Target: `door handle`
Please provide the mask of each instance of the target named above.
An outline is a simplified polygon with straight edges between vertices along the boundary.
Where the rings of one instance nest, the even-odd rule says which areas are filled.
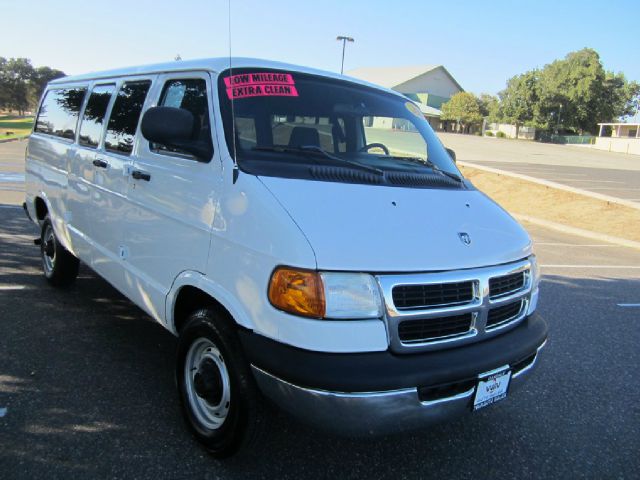
[[[151,177],[151,175],[145,172],[138,170],[134,170],[131,174],[132,178],[136,179],[134,180],[139,180],[150,181]]]
[[[106,168],[108,167],[108,163],[106,161],[99,159],[94,159],[92,162],[94,166],[101,168]]]

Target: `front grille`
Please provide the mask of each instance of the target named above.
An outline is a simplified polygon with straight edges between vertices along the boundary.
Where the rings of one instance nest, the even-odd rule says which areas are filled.
[[[523,305],[523,300],[518,300],[518,301],[502,306],[491,309],[488,314],[487,321],[487,329],[494,328],[506,323],[518,317],[521,312]]]
[[[404,343],[425,342],[446,337],[463,334],[467,332],[471,329],[473,316],[472,312],[467,314],[444,317],[410,320],[406,320],[399,323],[398,328],[399,339]]]
[[[392,291],[393,302],[398,310],[434,308],[437,307],[462,305],[471,302],[474,297],[473,281],[465,281],[461,282],[434,284],[412,285],[403,285],[395,286]]]
[[[490,298],[493,299],[508,295],[517,291],[523,288],[525,284],[525,272],[519,272],[511,274],[492,278],[489,280]]]

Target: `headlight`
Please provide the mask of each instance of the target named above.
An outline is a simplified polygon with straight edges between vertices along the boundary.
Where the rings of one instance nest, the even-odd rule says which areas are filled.
[[[308,271],[283,267],[275,270],[271,278],[269,289],[269,299],[273,306],[290,313],[309,317],[335,319],[354,319],[377,318],[381,316],[383,312],[382,301],[376,281],[371,275],[360,273],[341,273]]]
[[[326,318],[345,319],[377,318],[382,316],[382,301],[377,283],[371,275],[360,273],[321,273],[324,290],[326,306]]]
[[[529,259],[531,262],[531,279],[532,285],[531,296],[527,313],[527,315],[531,315],[536,309],[539,295],[539,284],[541,276],[540,268],[535,255],[531,255]]]

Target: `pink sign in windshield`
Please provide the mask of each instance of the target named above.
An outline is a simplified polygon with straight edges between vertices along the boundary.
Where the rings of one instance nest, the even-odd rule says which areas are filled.
[[[234,75],[224,78],[228,99],[237,99],[249,97],[264,96],[299,96],[292,75],[288,73],[271,73],[260,72],[256,73],[247,73]]]

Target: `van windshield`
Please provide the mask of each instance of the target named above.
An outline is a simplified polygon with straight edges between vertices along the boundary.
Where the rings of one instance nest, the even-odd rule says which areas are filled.
[[[313,169],[338,167],[341,173],[344,169],[366,172],[370,175],[346,175],[349,180],[379,176],[385,178],[387,174],[428,174],[432,177],[447,177],[449,183],[462,182],[460,173],[416,104],[403,97],[346,81],[295,72],[266,69],[244,68],[220,73],[218,84],[221,110],[228,149],[235,157],[241,170],[258,175],[304,178],[313,177]]]

